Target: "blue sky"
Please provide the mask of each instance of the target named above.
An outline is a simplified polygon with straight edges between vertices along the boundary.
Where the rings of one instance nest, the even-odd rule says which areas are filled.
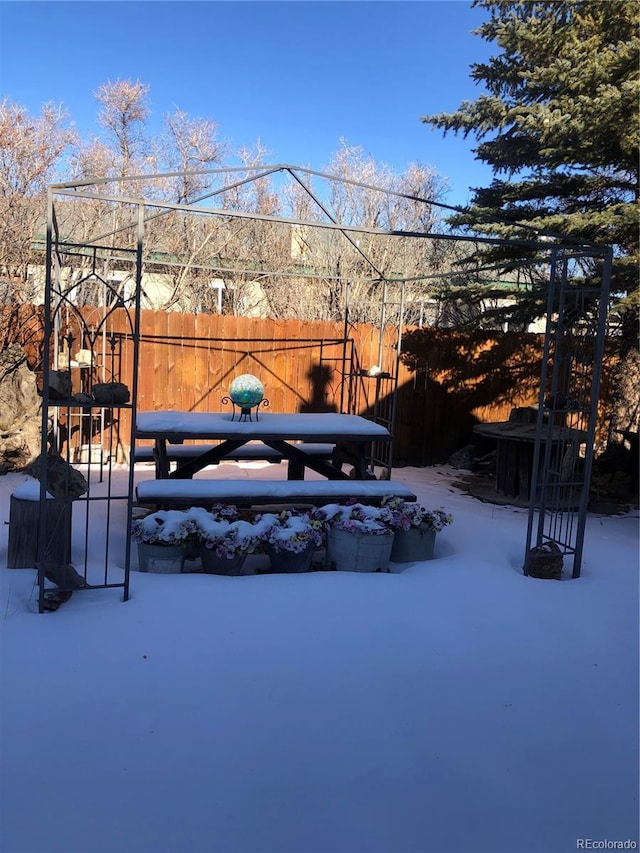
[[[482,90],[469,77],[471,63],[488,59],[493,47],[470,33],[487,14],[463,0],[418,0],[414,2],[329,2],[283,2],[240,0],[232,2],[0,2],[0,92],[36,113],[45,101],[63,102],[82,135],[94,133],[97,105],[92,94],[104,81],[135,78],[150,86],[150,105],[155,122],[178,106],[192,116],[216,119],[221,137],[234,146],[250,146],[259,138],[271,153],[270,162],[284,162],[324,170],[342,138],[401,172],[413,160],[431,165],[450,181],[449,204],[467,204],[470,186],[488,185],[492,170],[473,158],[474,139],[446,136],[419,121],[422,114],[455,110],[464,99],[476,99]]]

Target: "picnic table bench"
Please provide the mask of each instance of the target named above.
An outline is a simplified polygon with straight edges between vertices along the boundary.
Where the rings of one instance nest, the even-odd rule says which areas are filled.
[[[219,461],[264,461],[277,464],[287,458],[283,452],[260,442],[250,442],[234,449]],[[184,465],[215,449],[219,445],[209,444],[182,444],[168,443],[166,447],[166,463],[176,463],[176,472]],[[156,447],[149,445],[136,445],[134,452],[134,462],[154,462],[156,478],[162,478],[167,472],[163,471]],[[312,458],[328,462],[332,460],[336,445],[329,443],[318,443],[304,442],[297,446]],[[304,466],[296,460],[288,459],[288,480],[304,479]],[[214,461],[209,464],[217,465],[218,461]]]
[[[171,412],[137,413],[136,438],[153,439],[152,458],[156,461],[158,478],[138,483],[136,494],[139,503],[161,506],[210,506],[219,502],[245,506],[273,504],[304,505],[321,505],[327,503],[344,503],[353,499],[379,504],[384,497],[398,495],[411,502],[417,498],[403,483],[372,478],[366,467],[367,447],[373,442],[391,442],[391,436],[386,427],[359,416],[333,413],[315,415],[299,413],[263,415],[259,421],[234,421],[230,415],[219,413],[185,413]],[[247,453],[286,459],[297,478],[285,480],[192,479],[194,475],[209,465]],[[175,471],[169,472],[169,456],[177,451],[183,441],[207,440],[220,440],[218,445],[183,445],[182,453],[195,453],[195,457],[179,465]],[[354,465],[353,479],[343,472],[340,454],[345,443],[349,446]],[[305,469],[309,469],[327,479],[303,480]],[[327,454],[332,462],[324,461]]]
[[[351,498],[371,504],[380,504],[384,497],[399,496],[408,501],[416,501],[416,495],[404,484],[390,480],[242,480],[220,479],[157,479],[138,482],[136,489],[137,503],[167,507],[186,506],[201,506],[208,507],[218,503],[227,503],[244,507],[269,504],[306,505],[321,505],[329,503],[347,503]]]

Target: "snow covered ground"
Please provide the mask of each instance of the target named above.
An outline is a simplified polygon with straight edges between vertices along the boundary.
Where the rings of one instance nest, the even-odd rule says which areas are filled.
[[[5,853],[421,853],[562,853],[601,842],[638,842],[638,513],[588,519],[582,578],[557,582],[525,578],[521,573],[527,511],[483,503],[456,490],[448,468],[394,470],[426,506],[443,506],[454,515],[454,524],[437,536],[436,559],[392,574],[324,573],[238,577],[132,574],[130,602],[121,603],[121,591],[79,591],[55,613],[38,615],[33,569],[1,570],[0,849]],[[10,492],[25,478],[14,474],[0,478],[0,499],[8,521]],[[273,476],[274,468],[253,467],[236,469],[239,476]],[[0,526],[0,566],[6,566],[7,525]]]

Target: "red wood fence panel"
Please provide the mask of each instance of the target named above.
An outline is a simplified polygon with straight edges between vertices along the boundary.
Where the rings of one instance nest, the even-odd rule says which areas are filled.
[[[219,411],[233,379],[240,373],[252,373],[261,379],[272,411],[305,411],[340,410],[343,389],[351,383],[356,392],[356,411],[369,414],[373,411],[376,383],[359,377],[343,377],[343,357],[349,358],[353,342],[354,364],[347,364],[347,373],[380,363],[381,369],[395,375],[397,354],[395,329],[386,329],[381,349],[378,330],[370,325],[348,326],[346,345],[344,324],[200,314],[196,316],[175,312],[145,311],[141,313],[137,409],[141,410]],[[512,407],[537,403],[542,350],[542,336],[511,333],[463,332],[425,328],[404,331],[398,374],[394,447],[395,464],[425,465],[445,461],[450,454],[471,440],[475,422],[507,420]],[[28,352],[30,366],[37,370],[42,337],[42,308],[28,306],[0,314],[0,330],[12,324],[13,336]],[[121,381],[132,384],[132,337],[124,311],[114,311],[107,320],[106,333],[118,335]],[[601,398],[603,431],[611,394],[606,367]],[[122,411],[118,428],[123,445],[129,438],[129,412]]]

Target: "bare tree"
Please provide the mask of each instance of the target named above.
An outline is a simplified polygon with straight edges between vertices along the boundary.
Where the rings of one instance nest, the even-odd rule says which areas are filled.
[[[101,107],[98,116],[98,122],[106,131],[106,149],[111,152],[111,173],[121,178],[144,170],[151,163],[155,166],[152,143],[147,134],[147,123],[150,112],[148,104],[149,86],[138,81],[117,80],[113,83],[109,81],[98,88],[94,95]]]
[[[164,295],[161,307],[169,308],[177,306],[188,311],[212,310],[214,305],[211,301],[211,258],[214,253],[218,230],[216,222],[210,218],[170,211],[159,215],[152,212],[147,225],[148,238],[167,259],[163,270],[171,283],[170,288]],[[228,145],[218,139],[218,124],[210,119],[192,117],[177,107],[174,112],[164,116],[164,129],[158,140],[159,169],[171,176],[158,180],[158,196],[177,204],[196,204],[217,188],[218,177],[202,169],[219,167],[228,153]]]
[[[68,161],[73,179],[95,180],[95,197],[57,204],[59,230],[70,240],[100,245],[100,253],[76,259],[77,299],[93,302],[107,292],[114,300],[129,287],[117,265],[135,246],[136,208],[126,201],[115,203],[109,198],[144,198],[146,202],[145,270],[157,274],[153,307],[198,311],[219,310],[218,294],[225,287],[225,311],[328,320],[342,320],[348,288],[352,320],[376,322],[383,297],[389,303],[389,290],[406,281],[414,296],[424,298],[428,274],[447,265],[449,254],[424,240],[368,233],[366,229],[428,234],[439,221],[433,202],[442,196],[444,184],[431,167],[413,163],[401,174],[343,141],[327,169],[331,180],[293,169],[288,183],[264,168],[269,153],[261,142],[233,153],[219,138],[217,125],[212,119],[191,117],[179,108],[164,117],[164,131],[156,137],[149,132],[149,87],[139,81],[119,80],[101,85],[94,94],[100,107],[98,117],[101,133],[76,147]],[[246,172],[221,171],[221,163],[231,154],[246,168]],[[162,208],[165,201],[202,207],[202,214]],[[359,226],[360,232],[312,227],[327,222]],[[14,193],[26,208],[29,195],[18,184]],[[49,138],[71,146],[72,138],[49,133]],[[53,131],[60,118],[49,111],[45,117]],[[242,212],[258,214],[257,220],[235,215]],[[393,309],[387,307],[387,319],[393,319]],[[209,214],[211,207],[228,213]],[[42,176],[42,192],[50,175]],[[284,217],[303,224],[277,221]]]
[[[95,184],[98,194],[121,196],[176,203],[192,203],[212,186],[211,177],[196,172],[206,166],[218,166],[227,149],[218,139],[217,124],[211,120],[191,118],[179,108],[164,117],[164,130],[156,138],[149,133],[148,86],[137,81],[118,80],[101,85],[94,95],[101,106],[98,119],[104,133],[81,147],[74,161],[75,177],[85,179],[111,177],[121,180],[105,184]],[[169,308],[179,305],[187,310],[191,308],[190,293],[202,278],[201,265],[208,261],[208,246],[212,239],[213,228],[191,216],[156,210],[152,203],[146,211],[147,245],[154,245],[153,262],[146,258],[149,271],[160,273],[167,284],[154,296],[153,305],[157,308]],[[97,199],[86,203],[80,210],[74,205],[73,221],[67,222],[67,231],[92,241],[99,237],[114,247],[131,248],[135,238],[135,212],[128,204],[118,205]],[[126,181],[127,176],[150,174],[148,180]],[[103,278],[113,274],[113,269],[104,269],[99,274]],[[157,172],[177,173],[168,177],[152,177]],[[90,259],[78,275],[86,276],[86,267],[95,263]],[[126,290],[126,276],[119,285]]]
[[[70,160],[71,180],[96,180],[95,194],[109,197],[134,196],[153,191],[153,182],[144,187],[138,182],[121,181],[125,177],[153,172],[157,169],[156,141],[148,134],[148,99],[149,87],[139,81],[117,80],[104,83],[93,94],[100,107],[97,118],[102,133],[80,143]],[[72,203],[62,200],[57,203],[56,210],[60,233],[70,240],[78,242],[96,242],[114,249],[131,249],[135,244],[135,217],[130,206],[95,198]],[[74,269],[65,271],[70,277],[69,284],[75,282],[74,299],[80,304],[98,304],[106,298],[111,301],[119,298],[119,291],[124,287],[121,269],[114,272],[113,263],[102,254],[74,259]],[[105,178],[114,178],[112,182],[103,183]]]
[[[269,298],[269,283],[283,271],[290,259],[289,226],[268,220],[253,220],[230,216],[221,220],[219,230],[218,256],[220,260],[220,274],[228,286],[226,308],[230,313],[273,314],[273,307]],[[225,183],[226,189],[217,200],[216,206],[231,211],[239,211],[273,217],[282,215],[282,201],[269,174],[262,174],[262,168],[270,153],[259,139],[252,148],[240,147],[236,156],[247,171],[229,175]]]
[[[178,171],[179,175],[171,179],[167,188],[169,195],[176,203],[191,203],[213,186],[211,176],[200,171],[208,166],[213,167],[220,166],[228,154],[228,145],[218,139],[219,127],[215,121],[205,118],[193,118],[177,107],[174,112],[164,116],[164,130],[160,139],[161,167],[163,171]]]
[[[398,235],[390,236],[345,230],[320,228],[305,224],[292,227],[292,256],[306,276],[297,280],[294,276],[281,287],[279,313],[310,319],[343,320],[348,291],[351,320],[378,323],[384,299],[386,320],[399,319],[400,291],[403,281],[413,282],[411,287],[422,294],[425,288],[421,281],[429,270],[430,255],[437,257],[432,242]],[[386,164],[378,163],[360,148],[350,146],[345,141],[334,155],[325,173],[335,177],[327,187],[324,179],[305,175],[285,193],[289,215],[307,222],[324,221],[370,229],[428,234],[439,222],[438,208],[429,202],[440,200],[446,187],[432,168],[415,163],[399,174]]]
[[[2,226],[0,233],[0,251],[1,301],[23,302],[33,300],[35,293],[28,280],[28,266],[35,259],[34,241],[44,235],[46,189],[48,184],[57,179],[64,166],[64,157],[77,142],[76,134],[68,124],[66,114],[60,106],[45,103],[39,116],[31,116],[26,109],[5,98],[0,104],[0,219]]]

